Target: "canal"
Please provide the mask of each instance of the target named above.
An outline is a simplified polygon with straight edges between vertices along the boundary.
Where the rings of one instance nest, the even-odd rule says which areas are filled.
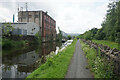
[[[4,50],[3,49],[3,54],[6,54],[2,56],[2,78],[24,78],[28,76],[30,74],[36,69],[43,63],[47,60],[46,59],[45,56],[49,54],[51,53],[49,52],[56,51],[56,49],[60,48],[62,44],[58,44],[55,42],[51,43],[42,43],[41,46],[33,46],[25,48],[20,49]]]

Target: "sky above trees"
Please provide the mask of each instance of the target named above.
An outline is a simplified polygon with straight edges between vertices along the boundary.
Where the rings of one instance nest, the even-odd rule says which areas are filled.
[[[104,22],[104,18],[106,14],[107,6],[108,5],[110,1],[108,0],[29,0],[28,5],[28,10],[40,10],[47,11],[49,15],[55,19],[57,24],[56,23],[56,27],[60,26],[60,29],[67,33],[83,33],[87,30],[89,30],[95,27],[97,28],[101,28],[101,24],[103,20]],[[25,2],[28,0],[3,0],[5,1],[0,1],[0,22],[12,22],[12,17],[14,13],[15,15],[15,19],[17,22],[17,11],[18,5],[19,3],[19,7],[23,7],[23,10],[25,10]]]

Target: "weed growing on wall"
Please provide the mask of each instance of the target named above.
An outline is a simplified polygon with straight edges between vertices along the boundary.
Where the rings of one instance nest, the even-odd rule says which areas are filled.
[[[88,59],[88,63],[90,70],[94,73],[94,77],[97,78],[114,78],[113,69],[112,62],[112,60],[110,64],[105,58],[100,56],[100,50],[99,52],[98,50],[99,54],[98,52],[99,55],[96,55],[97,53],[95,49],[93,48],[91,48],[80,40],[81,45],[83,50],[85,54],[87,59]]]

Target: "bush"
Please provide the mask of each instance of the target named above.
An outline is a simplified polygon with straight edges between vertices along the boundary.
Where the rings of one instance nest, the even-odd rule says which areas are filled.
[[[25,41],[16,41],[8,39],[3,39],[2,42],[2,48],[5,49],[9,49],[17,47],[24,47],[25,45]]]
[[[96,55],[97,53],[95,49],[94,48],[90,48],[89,46],[85,44],[81,41],[80,41],[82,48],[85,54],[87,59],[88,59],[88,63],[90,70],[94,73],[94,77],[97,78],[114,78],[113,71],[113,66],[110,65],[112,65],[112,61],[109,62],[111,62],[110,64],[107,60],[106,62],[106,59],[100,56],[100,52],[99,50],[99,55]]]
[[[5,41],[2,41],[2,46],[3,44],[2,48],[4,49],[5,48],[9,48],[13,47],[13,43],[12,45],[11,41],[7,40],[3,40]]]
[[[39,32],[35,34],[35,38],[33,42],[33,44],[40,44],[41,43],[41,39],[40,32]]]

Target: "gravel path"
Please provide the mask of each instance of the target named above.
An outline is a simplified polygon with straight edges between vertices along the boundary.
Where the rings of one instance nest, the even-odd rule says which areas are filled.
[[[79,40],[78,40],[76,45],[76,49],[71,61],[70,65],[69,66],[67,74],[66,74],[65,78],[93,78],[92,74],[91,73],[88,68],[87,70],[86,68],[88,64],[87,65],[87,61],[85,57],[84,53],[81,48]]]

